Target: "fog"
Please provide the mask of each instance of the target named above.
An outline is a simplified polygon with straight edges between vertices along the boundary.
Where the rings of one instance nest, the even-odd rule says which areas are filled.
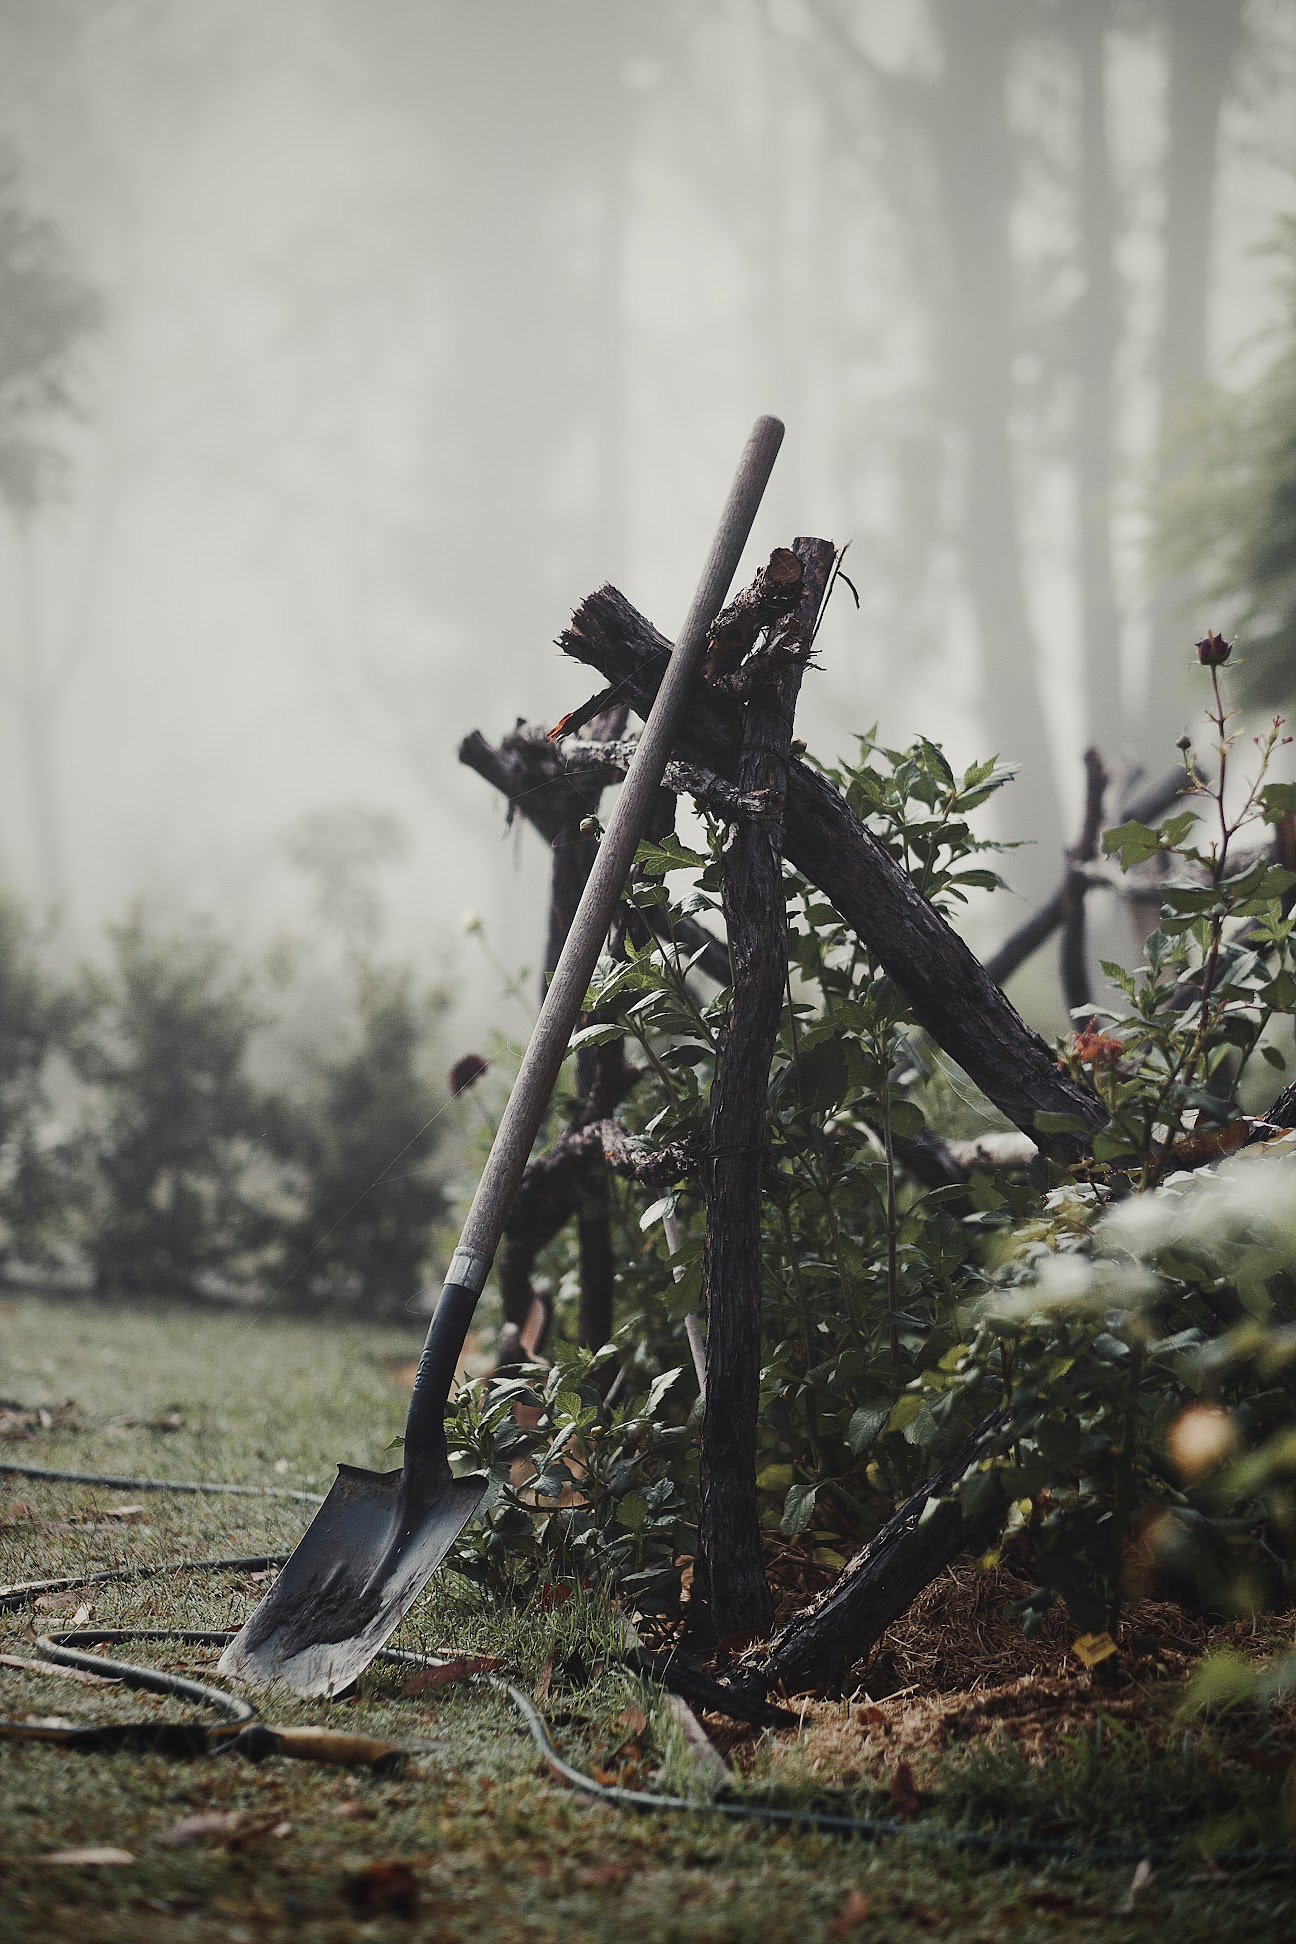
[[[1264,245],[1296,199],[1296,0],[658,0],[0,0],[0,131],[22,208],[57,225],[69,270],[98,294],[99,314],[73,359],[74,414],[52,409],[42,435],[66,462],[34,511],[0,518],[0,875],[84,944],[137,893],[208,911],[252,941],[300,922],[310,890],[291,853],[305,817],[350,806],[399,820],[409,848],[385,870],[387,942],[455,986],[459,1038],[509,1016],[460,914],[475,909],[502,964],[537,963],[547,874],[537,838],[505,830],[501,804],[454,754],[463,734],[555,720],[592,686],[551,644],[580,596],[611,579],[669,633],[680,620],[747,425],[768,410],[789,427],[750,561],[799,532],[845,540],[862,607],[837,599],[801,706],[801,734],[828,759],[868,725],[1022,763],[1006,833],[1036,840],[1008,869],[1024,892],[1051,883],[1078,813],[1085,742],[1157,771],[1188,713],[1187,649],[1210,619],[1158,585],[1145,546],[1167,431],[1205,377],[1244,383],[1278,302]],[[988,945],[1006,922],[973,915]]]

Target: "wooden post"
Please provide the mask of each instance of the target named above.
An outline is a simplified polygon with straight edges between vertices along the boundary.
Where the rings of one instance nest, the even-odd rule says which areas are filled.
[[[783,810],[795,703],[835,550],[826,540],[801,539],[792,553],[780,548],[763,574],[795,572],[793,616],[742,670],[750,682],[739,757],[738,786],[767,806],[735,816],[723,854],[723,892],[733,971],[733,1005],[711,1095],[710,1137],[705,1179],[707,1234],[703,1273],[708,1327],[706,1387],[701,1442],[701,1559],[712,1624],[720,1637],[735,1631],[764,1634],[772,1627],[773,1609],[764,1573],[755,1484],[756,1435],[759,1401],[762,1272],[761,1185],[769,1068],[777,1036],[787,977],[786,914],[782,876]]]

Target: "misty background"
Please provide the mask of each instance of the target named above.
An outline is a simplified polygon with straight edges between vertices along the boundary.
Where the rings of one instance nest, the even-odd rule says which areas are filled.
[[[555,720],[585,692],[551,644],[581,595],[611,579],[669,633],[681,618],[743,436],[758,411],[785,417],[788,434],[750,557],[803,532],[845,540],[862,610],[837,599],[801,707],[799,732],[827,760],[876,720],[893,740],[928,734],[959,760],[996,752],[1023,765],[1001,834],[1032,839],[1006,866],[1023,894],[1051,886],[1079,815],[1085,742],[1158,773],[1192,712],[1192,639],[1215,620],[1157,574],[1147,546],[1175,423],[1208,377],[1239,389],[1256,377],[1281,302],[1266,245],[1296,202],[1296,4],[1288,0],[274,0],[0,0],[0,138],[5,206],[38,223],[62,294],[66,391],[32,413],[47,464],[0,515],[0,877],[79,949],[140,893],[263,941],[304,921],[340,841],[382,889],[382,940],[448,986],[447,1050],[525,1020],[460,919],[477,910],[501,966],[536,965],[548,886],[540,844],[454,756],[463,734]],[[973,942],[988,949],[1025,909],[1003,900],[968,917]]]

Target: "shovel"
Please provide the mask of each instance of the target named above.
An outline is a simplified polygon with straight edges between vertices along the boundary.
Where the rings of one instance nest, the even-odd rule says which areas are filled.
[[[711,626],[730,586],[783,437],[782,422],[764,416],[755,423],[740,463],[703,573],[594,863],[493,1143],[429,1328],[409,1404],[402,1468],[381,1474],[342,1464],[330,1492],[268,1593],[220,1659],[221,1672],[257,1683],[280,1680],[304,1696],[336,1694],[351,1684],[392,1634],[485,1496],[486,1475],[453,1476],[449,1463],[443,1418],[460,1353],[638,845],[646,826]]]

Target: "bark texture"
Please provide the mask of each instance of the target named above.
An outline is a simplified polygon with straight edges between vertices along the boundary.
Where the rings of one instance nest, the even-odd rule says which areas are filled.
[[[796,566],[797,605],[788,625],[761,651],[763,680],[753,685],[744,714],[738,761],[738,786],[762,802],[762,810],[737,815],[728,833],[722,865],[724,903],[733,971],[733,1004],[712,1090],[705,1188],[706,1224],[704,1279],[707,1321],[707,1378],[701,1440],[700,1553],[712,1625],[721,1637],[736,1631],[767,1634],[774,1611],[764,1569],[755,1480],[761,1344],[761,1155],[764,1147],[769,1068],[777,1038],[787,976],[786,913],[782,879],[782,815],[795,704],[835,550],[829,542],[806,538],[777,553],[782,614],[788,611],[789,558]],[[750,589],[731,609],[744,622],[735,638],[752,646],[744,624],[762,608]]]

